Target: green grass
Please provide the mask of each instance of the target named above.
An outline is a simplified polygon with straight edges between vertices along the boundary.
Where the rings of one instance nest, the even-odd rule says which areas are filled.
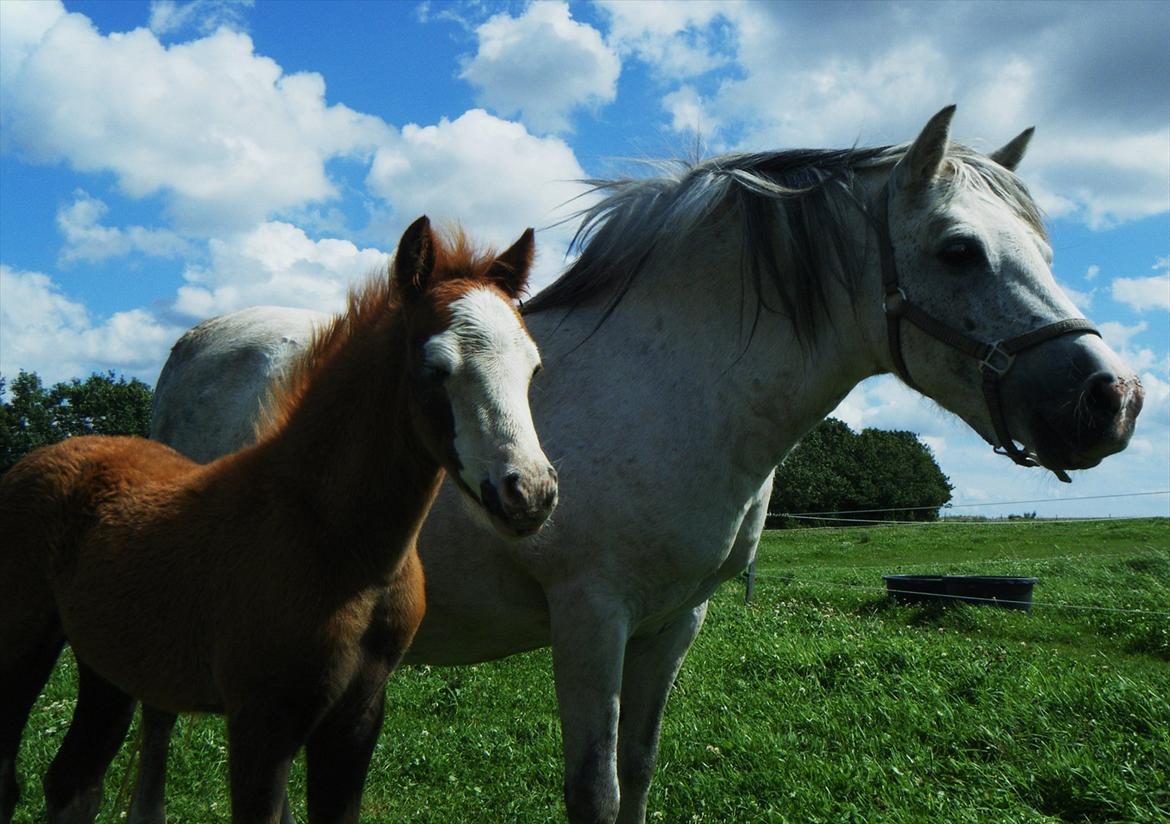
[[[762,543],[754,603],[742,605],[742,586],[728,584],[717,596],[674,691],[664,724],[660,762],[650,801],[651,822],[864,821],[919,822],[1170,821],[1170,528],[1170,520],[1070,524],[1025,522],[767,533]],[[403,669],[389,683],[388,717],[367,786],[364,814],[369,821],[463,822],[563,820],[559,732],[547,650],[475,667]],[[227,819],[226,754],[218,718],[182,719],[172,748],[170,821],[193,822]],[[1026,575],[1038,577],[1033,613],[958,605],[943,608],[894,606],[884,600],[880,575],[897,572]],[[34,713],[20,761],[27,794],[16,821],[37,821],[43,814],[38,781],[68,724],[74,680],[71,658],[66,654]],[[109,774],[102,821],[120,821],[125,799],[117,800],[129,758],[124,750]],[[1141,610],[1116,612],[1042,606],[1056,603]],[[299,763],[291,789],[296,807],[304,796]]]

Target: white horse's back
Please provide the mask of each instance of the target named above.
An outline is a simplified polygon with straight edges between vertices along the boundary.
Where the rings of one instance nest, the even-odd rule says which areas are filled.
[[[279,378],[310,340],[314,330],[328,323],[329,314],[303,309],[263,306],[250,308],[204,321],[185,333],[175,344],[157,382],[151,424],[151,438],[164,442],[194,460],[205,463],[254,441],[256,423],[270,383]]]

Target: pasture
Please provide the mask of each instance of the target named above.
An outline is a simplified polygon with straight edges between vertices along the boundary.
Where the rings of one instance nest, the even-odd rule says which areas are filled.
[[[659,766],[650,798],[651,822],[845,821],[1170,821],[1170,526],[1170,519],[1082,523],[1011,522],[768,532],[762,541],[754,602],[745,608],[742,585],[730,583],[719,592],[673,692],[664,723]],[[458,669],[401,669],[388,684],[387,718],[367,782],[363,819],[374,821],[466,822],[563,821],[559,732],[547,649],[488,664]],[[946,608],[890,606],[881,591],[881,574],[894,572],[1035,575],[1037,602],[1120,608],[1128,612],[1036,606],[1031,613],[959,605]],[[227,820],[226,748],[220,719],[181,719],[172,748],[168,813],[173,823]],[[20,764],[25,796],[15,821],[38,822],[44,809],[38,782],[68,725],[76,683],[72,657],[65,652],[26,729]],[[109,773],[101,822],[123,821],[131,747],[125,747]],[[303,818],[303,767],[298,760],[291,787],[294,807]]]

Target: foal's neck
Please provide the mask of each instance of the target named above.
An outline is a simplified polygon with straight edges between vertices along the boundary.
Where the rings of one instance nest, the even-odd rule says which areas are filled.
[[[297,517],[310,520],[319,551],[340,565],[349,562],[365,576],[383,577],[397,567],[402,555],[412,547],[442,479],[442,469],[417,438],[412,422],[406,360],[408,349],[404,318],[397,306],[383,311],[369,327],[350,334],[318,369],[282,427],[265,444],[280,486],[289,490],[288,504],[303,510]]]

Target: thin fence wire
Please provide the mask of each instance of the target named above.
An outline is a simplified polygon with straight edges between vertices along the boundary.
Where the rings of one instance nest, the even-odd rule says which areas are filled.
[[[1029,504],[1052,503],[1119,498],[1127,498],[1160,495],[1170,495],[1170,490],[1155,490],[1101,495],[1071,496],[1056,498],[950,504],[940,507],[945,509],[966,508],[993,506],[1011,506]],[[920,511],[941,509],[937,506],[913,506],[833,511],[817,511],[794,514],[790,513],[769,513],[770,516],[785,516],[789,517],[839,515],[846,514],[869,514],[899,511]]]
[[[1148,517],[1160,516],[1129,516],[1078,518],[1026,518],[983,520],[974,521],[943,518],[935,521],[910,521],[900,520],[848,518],[821,516],[785,514],[771,517],[783,517],[797,520],[818,521],[832,521],[837,523],[818,526],[804,527],[800,529],[840,529],[849,525],[933,527],[944,526],[962,526],[967,527],[1036,524],[1045,523],[1060,523],[1064,524],[1104,522],[1126,520],[1138,520]]]

